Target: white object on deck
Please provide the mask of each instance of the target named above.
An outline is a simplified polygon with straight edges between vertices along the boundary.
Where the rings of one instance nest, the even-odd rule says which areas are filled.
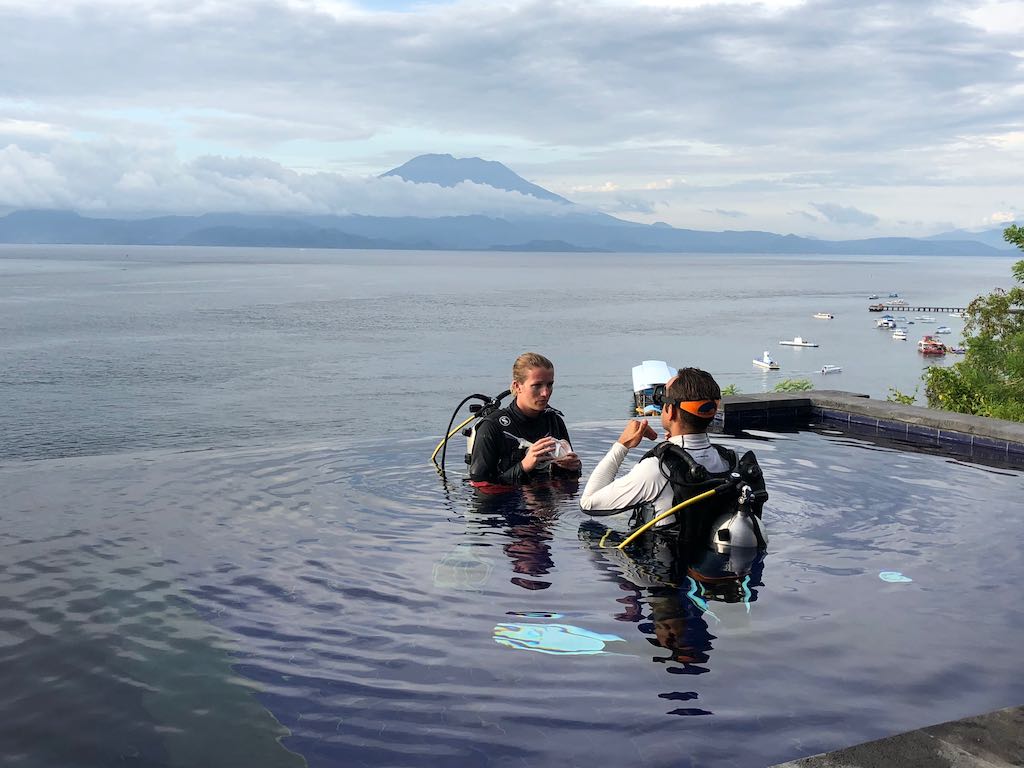
[[[651,388],[656,384],[665,384],[678,373],[677,369],[670,367],[665,361],[655,360],[647,360],[632,368],[633,392],[640,392]]]

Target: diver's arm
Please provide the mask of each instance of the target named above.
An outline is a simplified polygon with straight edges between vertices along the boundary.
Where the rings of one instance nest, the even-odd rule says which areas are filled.
[[[605,516],[633,509],[640,504],[656,500],[664,489],[665,481],[656,458],[642,460],[620,479],[615,477],[629,449],[617,441],[600,461],[588,479],[580,500],[580,506],[583,511],[595,516]]]
[[[474,482],[484,482],[504,486],[517,486],[529,481],[530,473],[524,467],[522,461],[517,461],[504,471],[499,473],[499,466],[503,463],[502,459],[507,457],[510,462],[516,454],[521,452],[514,442],[514,436],[510,438],[508,434],[491,421],[485,420],[478,424],[470,466],[470,479]],[[546,443],[537,447],[543,448]]]

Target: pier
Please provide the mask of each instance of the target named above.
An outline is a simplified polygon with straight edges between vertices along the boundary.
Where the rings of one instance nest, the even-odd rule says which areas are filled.
[[[945,313],[962,313],[966,311],[966,307],[947,307],[925,306],[919,306],[907,304],[898,304],[883,302],[869,305],[868,310],[873,312],[890,311],[909,311],[922,312]]]

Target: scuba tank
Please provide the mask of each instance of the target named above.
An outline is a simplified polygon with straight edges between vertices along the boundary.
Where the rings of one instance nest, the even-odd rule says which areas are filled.
[[[492,397],[481,394],[472,394],[463,399],[453,412],[446,434],[434,449],[431,460],[442,476],[445,476],[445,464],[447,445],[450,439],[461,430],[463,434],[467,439],[467,447],[466,460],[468,464],[472,450],[472,446],[475,435],[475,425],[467,426],[472,422],[476,421],[498,409],[501,404],[501,400],[511,394],[511,390],[506,390]],[[451,429],[459,412],[463,406],[472,400],[477,400],[481,402],[471,404],[469,408],[471,415],[457,427]],[[441,455],[440,462],[436,461],[439,451]]]
[[[751,507],[756,502],[763,504],[768,497],[766,490],[755,490],[748,484],[743,482],[739,473],[733,473],[740,485],[735,510],[721,514],[711,524],[710,547],[721,555],[734,548],[757,550],[767,548],[767,538],[759,515],[754,513]]]
[[[471,404],[468,409],[475,415],[474,422],[469,426],[463,428],[462,433],[466,440],[466,449],[464,460],[466,464],[470,464],[477,427],[482,419],[500,408],[502,399],[512,393],[510,389],[505,391],[478,404]],[[515,439],[519,438],[509,435]],[[530,447],[528,442],[526,447]]]

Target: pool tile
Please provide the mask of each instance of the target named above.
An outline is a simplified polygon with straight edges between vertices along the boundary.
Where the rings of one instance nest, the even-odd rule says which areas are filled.
[[[866,426],[877,427],[878,423],[878,419],[873,417],[850,413],[849,423],[859,425]]]
[[[888,436],[907,436],[907,425],[904,423],[879,420],[877,426],[878,433]]]
[[[974,436],[973,445],[976,447],[1003,451],[1007,450],[1008,445],[1006,440],[1002,440],[978,435],[980,436]]]
[[[939,442],[954,443],[968,445],[973,444],[973,437],[972,435],[955,431],[939,430],[938,436]]]

